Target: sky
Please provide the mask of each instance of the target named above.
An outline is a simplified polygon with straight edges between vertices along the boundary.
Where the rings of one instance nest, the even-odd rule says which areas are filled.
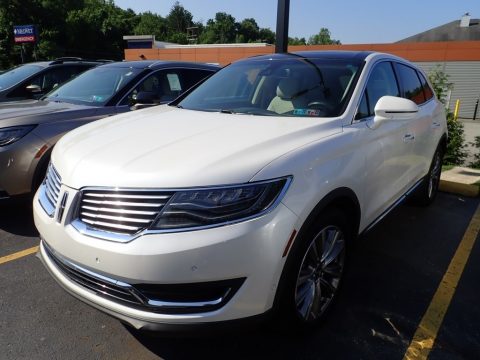
[[[319,0],[290,0],[290,13],[289,36],[309,39],[311,35],[317,34],[323,26],[330,30],[332,38],[339,40],[344,44],[367,43],[387,43],[394,42],[455,20],[459,20],[464,13],[469,12],[473,18],[480,18],[480,0],[404,0],[400,1],[374,0],[323,1]],[[207,20],[213,18],[217,12],[225,12],[232,15],[239,22],[246,18],[254,18],[260,27],[267,27],[276,32],[276,15],[278,0],[180,0],[180,4],[187,10],[192,13],[194,21],[200,21],[205,24]],[[137,13],[148,11],[164,16],[168,14],[176,0],[114,0],[115,4],[124,9],[131,8]]]

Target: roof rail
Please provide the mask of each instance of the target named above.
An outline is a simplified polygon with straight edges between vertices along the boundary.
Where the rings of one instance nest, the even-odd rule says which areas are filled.
[[[101,59],[87,59],[79,57],[61,57],[54,59],[50,64],[52,65],[59,64],[70,61],[78,61],[97,62],[113,62],[113,60]]]

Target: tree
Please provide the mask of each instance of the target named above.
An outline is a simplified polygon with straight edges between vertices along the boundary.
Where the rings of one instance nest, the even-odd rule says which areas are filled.
[[[229,14],[223,12],[219,12],[215,14],[215,19],[209,19],[206,26],[204,31],[200,37],[200,43],[233,43],[236,41],[238,24],[235,22],[235,18]]]
[[[453,83],[449,82],[449,77],[442,69],[441,65],[437,64],[428,74],[428,77],[433,87],[438,99],[446,106],[446,99],[448,92],[453,89]]]
[[[462,165],[464,162],[467,156],[464,131],[464,127],[462,123],[454,119],[452,112],[446,106],[446,94],[448,90],[453,88],[453,84],[449,80],[449,76],[443,71],[439,65],[438,65],[430,71],[428,75],[429,79],[438,98],[444,105],[447,119],[447,127],[449,139],[443,162],[446,165]]]
[[[268,28],[261,28],[259,31],[259,38],[260,42],[262,42],[270,44],[275,44],[276,37],[275,32],[274,32]]]
[[[236,41],[239,42],[254,42],[258,40],[259,36],[259,27],[255,19],[252,18],[248,18],[243,20],[238,24],[238,33],[237,38],[241,38],[241,41]]]
[[[22,2],[18,0],[1,0],[0,13],[0,65],[5,68],[20,63],[20,49],[23,48],[25,61],[35,60],[35,55],[39,60],[50,59],[61,56],[78,56],[96,58],[101,57],[115,59],[122,59],[124,45],[122,35],[131,34],[139,19],[132,9],[124,10],[116,6],[112,0],[31,0]],[[35,24],[39,34],[37,44],[15,45],[13,37],[13,25]]]
[[[336,40],[331,38],[331,34],[328,28],[321,28],[319,33],[310,37],[308,43],[310,45],[339,45],[342,43],[338,40]]]
[[[115,6],[112,0],[85,0],[83,8],[71,11],[69,11],[66,20],[66,25],[68,37],[65,52],[68,55],[74,55],[86,57],[107,58],[118,60],[123,58],[123,35],[128,34],[133,32],[133,24],[136,16],[135,13],[123,10]]]
[[[167,40],[168,34],[168,29],[167,20],[160,15],[149,12],[145,12],[138,15],[139,20],[133,31],[134,35],[155,35],[156,40]]]
[[[288,44],[291,45],[306,45],[306,39],[302,37],[303,38],[296,38],[298,37],[293,38],[289,37],[288,40]]]
[[[168,28],[168,41],[184,44],[188,43],[186,35],[187,29],[193,25],[193,17],[191,13],[187,10],[177,1],[172,7],[169,14],[167,15],[166,20]]]

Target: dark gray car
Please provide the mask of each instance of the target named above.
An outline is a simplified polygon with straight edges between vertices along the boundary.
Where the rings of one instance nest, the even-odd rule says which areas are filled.
[[[87,60],[79,58],[67,57],[56,59],[52,61],[41,61],[20,65],[8,70],[0,71],[0,102],[8,102],[29,99],[38,99],[50,91],[55,87],[71,79],[81,73],[91,68],[105,63],[108,60]]]
[[[131,61],[106,64],[87,71],[70,81],[55,89],[40,100],[30,100],[0,105],[0,199],[32,192],[37,188],[43,179],[53,146],[65,133],[86,123],[112,115],[145,107],[169,102],[198,82],[216,72],[220,68],[216,65],[166,61]]]

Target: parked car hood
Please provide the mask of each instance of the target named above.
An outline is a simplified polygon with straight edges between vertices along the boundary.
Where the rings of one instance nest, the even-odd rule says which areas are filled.
[[[22,125],[37,124],[81,117],[86,117],[91,116],[100,112],[106,112],[106,109],[99,107],[79,105],[63,102],[28,100],[12,103],[0,104],[0,128],[5,127]],[[68,111],[68,116],[66,115]]]
[[[94,122],[76,129],[63,137],[57,144],[52,155],[52,159],[65,185],[78,189],[87,186],[143,187],[148,188],[172,188],[242,183],[247,182],[260,170],[276,158],[305,144],[341,131],[340,119],[332,119],[239,115],[178,109],[165,105],[124,114]]]

